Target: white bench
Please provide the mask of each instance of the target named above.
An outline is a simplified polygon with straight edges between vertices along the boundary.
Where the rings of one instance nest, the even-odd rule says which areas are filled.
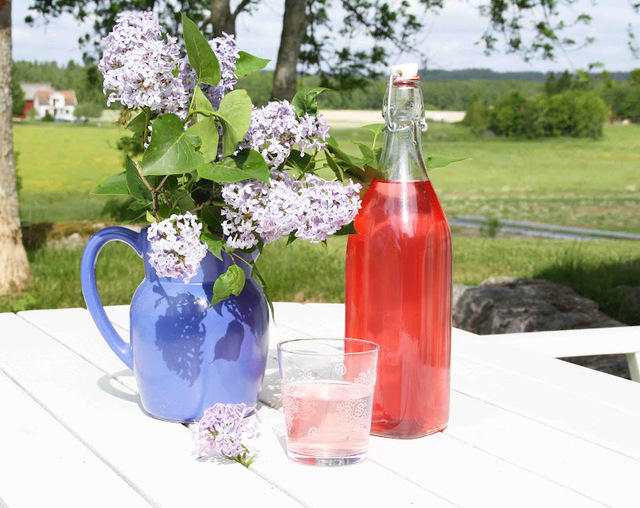
[[[632,381],[640,382],[640,326],[630,326],[628,327],[619,327],[592,329],[551,331],[489,335],[478,336],[478,340],[498,344],[503,344],[557,358],[584,356],[619,354],[626,355]]]

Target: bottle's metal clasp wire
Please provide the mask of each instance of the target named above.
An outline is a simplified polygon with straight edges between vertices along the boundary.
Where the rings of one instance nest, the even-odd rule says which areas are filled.
[[[403,75],[401,70],[396,69],[392,69],[389,78],[387,97],[385,111],[385,117],[386,125],[384,129],[385,132],[397,132],[408,129],[410,126],[400,126],[395,122],[393,121],[391,113],[391,101],[394,79]],[[420,121],[420,125],[421,131],[425,132],[428,128],[425,113],[423,113],[423,117]]]

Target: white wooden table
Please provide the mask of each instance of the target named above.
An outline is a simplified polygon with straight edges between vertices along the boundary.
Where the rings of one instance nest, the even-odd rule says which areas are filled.
[[[185,426],[155,420],[142,414],[133,375],[110,351],[84,309],[30,311],[0,316],[0,507],[121,507],[160,506],[164,507],[229,506],[282,507],[286,506],[351,507],[453,506],[524,507],[640,506],[640,383],[634,383],[500,343],[496,345],[465,332],[454,330],[450,426],[442,433],[407,442],[372,437],[368,460],[357,466],[327,469],[299,465],[287,460],[284,450],[284,424],[280,406],[277,366],[272,348],[261,399],[262,435],[255,444],[260,456],[249,470],[225,460],[198,461],[193,457],[190,431]],[[311,304],[281,303],[276,305],[276,325],[271,330],[272,347],[279,341],[300,336],[343,336],[344,306],[337,304]],[[108,308],[111,320],[127,335],[128,306]]]

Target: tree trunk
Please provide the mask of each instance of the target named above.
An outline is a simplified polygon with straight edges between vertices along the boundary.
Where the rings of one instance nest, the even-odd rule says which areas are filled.
[[[309,17],[306,12],[306,0],[286,0],[282,31],[272,93],[272,98],[291,101],[296,92],[297,84],[297,65],[303,40],[309,23]]]
[[[230,0],[210,0],[211,15],[214,32],[214,36],[217,37],[222,36],[222,31],[230,35],[235,35],[235,21],[236,17],[234,13],[231,12],[230,5]]]
[[[30,270],[25,250],[23,246],[18,209],[18,202],[13,150],[12,123],[12,100],[11,89],[12,63],[11,40],[11,0],[0,0],[0,294],[23,289],[30,279]]]

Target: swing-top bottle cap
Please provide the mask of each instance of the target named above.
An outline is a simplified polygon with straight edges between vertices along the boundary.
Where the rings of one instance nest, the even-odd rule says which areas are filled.
[[[418,71],[418,63],[406,63],[402,64],[390,66],[391,73],[394,77],[394,79],[411,80],[419,80]]]

